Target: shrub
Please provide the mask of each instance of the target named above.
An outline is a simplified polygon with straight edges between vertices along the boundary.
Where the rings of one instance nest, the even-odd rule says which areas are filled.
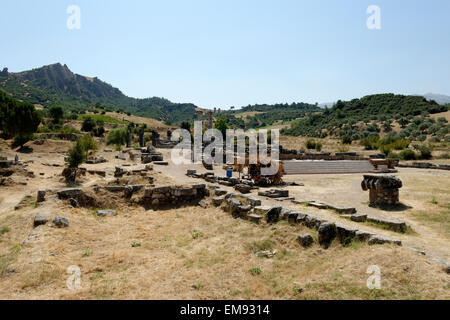
[[[380,145],[379,149],[383,154],[387,155],[391,152],[393,148],[392,145]]]
[[[96,124],[94,120],[90,117],[86,117],[83,122],[82,125],[82,131],[86,132],[90,132],[95,128]]]
[[[64,114],[63,110],[61,106],[52,106],[49,110],[50,115],[53,119],[54,124],[55,123],[59,123],[61,119],[62,119]]]
[[[315,148],[316,151],[320,152],[322,149],[322,143],[321,142],[317,142]]]
[[[421,135],[420,135],[416,138],[417,140],[422,142],[426,140],[427,136],[423,134]]]
[[[107,144],[109,145],[113,144],[117,146],[125,145],[127,141],[128,131],[126,127],[123,127],[119,128],[112,129],[107,138]]]
[[[392,144],[395,150],[402,150],[408,148],[410,144],[410,141],[406,139],[400,139]]]
[[[381,138],[377,135],[373,136],[370,136],[366,138],[362,139],[361,138],[360,144],[364,146],[366,150],[374,150],[378,149],[378,143],[380,139]]]
[[[439,137],[435,136],[431,138],[430,137],[429,142],[436,143],[440,142],[441,140]]]
[[[409,149],[407,149],[400,152],[399,157],[400,159],[405,160],[415,160],[417,158],[416,154],[413,150]]]
[[[98,147],[95,141],[91,135],[86,135],[78,139],[77,144],[78,142],[81,146],[84,152],[87,152],[91,150],[97,150],[98,148]]]
[[[15,146],[22,146],[29,141],[33,140],[34,139],[34,135],[32,134],[27,134],[25,135],[19,135],[15,136],[13,144]]]
[[[305,144],[306,148],[309,150],[315,149],[316,148],[316,144],[315,140],[311,139],[308,139]]]
[[[428,160],[432,158],[432,149],[430,146],[424,145],[415,145],[414,148],[419,151],[420,155],[419,153],[418,159],[423,160]]]
[[[343,136],[341,140],[342,144],[350,144],[352,143],[352,139],[351,136],[345,135],[347,136]]]
[[[437,157],[435,158],[440,159],[450,159],[450,153],[444,153],[442,154],[441,154]]]
[[[252,275],[255,276],[261,274],[262,271],[261,270],[259,267],[255,267],[253,268],[252,268],[249,270]]]
[[[65,134],[74,134],[72,133],[79,134],[80,132],[80,131],[70,126],[64,126],[60,129],[60,133]]]

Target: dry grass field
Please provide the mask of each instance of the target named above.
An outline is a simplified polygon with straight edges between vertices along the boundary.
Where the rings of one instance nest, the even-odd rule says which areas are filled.
[[[71,209],[54,206],[53,210],[57,209],[70,219],[71,227],[66,229],[57,229],[47,226],[39,227],[37,231],[38,241],[21,247],[20,242],[27,234],[23,227],[24,221],[31,221],[36,210],[22,210],[6,220],[13,230],[2,238],[2,246],[6,253],[2,256],[0,298],[6,299],[242,299],[449,299],[448,277],[440,267],[429,262],[427,258],[394,246],[370,247],[356,243],[346,249],[335,243],[328,251],[316,246],[309,249],[300,248],[295,239],[296,234],[307,230],[282,223],[275,227],[267,225],[258,226],[249,222],[237,220],[217,209],[182,208],[164,211],[145,211],[140,208],[121,208],[119,216],[103,219],[96,218],[91,210]],[[82,274],[82,289],[72,292],[66,286],[66,269],[72,265],[80,266]],[[367,268],[371,265],[378,265],[382,271],[382,290],[370,290],[366,288]],[[256,257],[255,252],[262,249],[277,249],[277,255],[272,259]],[[132,243],[139,243],[140,247],[132,247]]]

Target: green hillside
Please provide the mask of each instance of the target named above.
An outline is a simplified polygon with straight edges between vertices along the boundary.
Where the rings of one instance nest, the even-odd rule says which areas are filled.
[[[321,111],[321,109],[315,105],[304,103],[294,103],[290,104],[277,104],[269,105],[265,104],[249,105],[238,110],[222,111],[219,117],[226,119],[229,124],[234,127],[245,128],[256,128],[270,126],[279,121],[283,122],[290,121],[303,117],[308,114]]]
[[[421,96],[411,96],[388,94],[378,94],[348,101],[339,101],[330,109],[326,108],[320,113],[312,114],[291,124],[290,128],[284,129],[282,133],[290,135],[299,136],[325,137],[328,136],[346,136],[353,140],[357,140],[371,135],[380,131],[380,127],[385,127],[389,132],[389,127],[394,120],[401,124],[405,127],[413,121],[414,117],[443,112],[448,110],[448,105],[444,106],[438,104],[434,101],[429,101]]]
[[[0,72],[0,89],[4,90],[17,99],[35,104],[40,104],[47,108],[58,104],[68,111],[82,111],[93,105],[100,105],[112,111],[119,110],[141,116],[177,123],[184,120],[193,120],[195,116],[195,105],[189,103],[185,104],[173,103],[166,99],[156,97],[145,99],[137,99],[126,96],[118,89],[96,78],[90,78],[72,73],[67,66],[58,63],[51,65],[19,73],[10,73],[6,69]]]

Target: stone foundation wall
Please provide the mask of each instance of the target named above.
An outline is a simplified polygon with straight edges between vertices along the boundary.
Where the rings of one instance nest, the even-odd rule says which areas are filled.
[[[209,192],[206,188],[206,184],[198,184],[190,186],[169,186],[149,187],[145,187],[143,196],[140,203],[151,205],[173,204],[173,205],[186,203],[202,199],[207,196]]]

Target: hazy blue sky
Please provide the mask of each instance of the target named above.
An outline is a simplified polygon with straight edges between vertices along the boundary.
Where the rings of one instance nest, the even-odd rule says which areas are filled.
[[[204,108],[239,106],[256,103],[295,102],[327,102],[358,97],[373,93],[391,92],[408,94],[433,92],[450,95],[450,0],[311,0],[305,1],[225,0],[143,1],[91,0],[1,0],[0,34],[2,43],[0,50],[0,68],[7,66],[12,73],[57,62],[66,63],[74,73],[98,77],[134,97],[161,96],[176,102],[192,102]],[[366,27],[367,7],[372,4],[381,7],[381,30],[370,30]],[[66,26],[68,5],[77,4],[81,9],[81,30],[69,30]]]

